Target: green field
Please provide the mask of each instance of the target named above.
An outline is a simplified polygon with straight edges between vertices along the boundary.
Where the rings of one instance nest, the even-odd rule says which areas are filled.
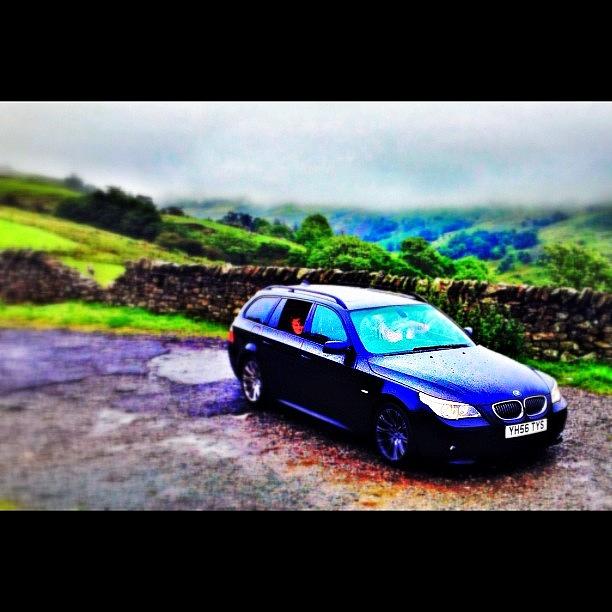
[[[57,253],[72,253],[80,246],[72,240],[60,236],[56,234],[39,228],[26,225],[2,218],[0,218],[0,249],[24,249],[31,248],[35,244],[37,249]]]
[[[214,322],[197,320],[176,314],[155,314],[143,309],[93,303],[73,302],[45,305],[20,304],[16,305],[5,305],[0,302],[0,327],[11,328],[51,329],[57,328],[91,332],[109,332],[130,334],[141,333],[160,335],[226,337],[229,326]]]
[[[79,193],[63,186],[60,181],[42,177],[14,176],[0,176],[0,202],[11,202],[19,207],[39,212],[52,212],[60,201],[70,198],[79,197]]]
[[[145,258],[177,263],[211,263],[207,258],[193,258],[179,252],[168,251],[154,244],[47,215],[0,205],[0,249],[17,248],[47,251],[65,263],[85,274],[90,267],[94,270],[94,278],[103,285],[107,285],[123,273],[125,262]]]

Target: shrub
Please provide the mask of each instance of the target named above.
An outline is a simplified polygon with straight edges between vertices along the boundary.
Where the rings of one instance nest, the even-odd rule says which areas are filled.
[[[156,243],[169,250],[179,250],[191,256],[205,256],[205,251],[202,244],[197,240],[183,236],[175,232],[167,231],[163,231],[157,236]]]
[[[523,324],[512,317],[505,305],[496,303],[480,302],[469,303],[465,301],[450,301],[446,293],[441,293],[429,287],[424,295],[429,302],[443,311],[462,327],[473,327],[473,339],[477,344],[481,344],[490,349],[511,357],[518,357],[524,354],[525,330]]]
[[[474,256],[467,256],[454,261],[455,267],[455,271],[453,278],[460,280],[479,280],[484,281],[489,280],[489,272],[485,263],[481,260]]]
[[[256,258],[263,263],[281,263],[286,260],[290,250],[289,246],[284,244],[260,243],[256,251]]]

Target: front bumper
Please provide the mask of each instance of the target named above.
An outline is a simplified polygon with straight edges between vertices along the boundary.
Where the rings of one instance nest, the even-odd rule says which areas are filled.
[[[482,458],[514,455],[549,446],[557,442],[565,426],[567,418],[567,404],[564,399],[539,418],[548,418],[547,431],[517,438],[505,439],[505,423],[475,427],[464,426],[454,427],[443,422],[431,413],[421,412],[411,420],[414,437],[417,444],[419,454],[423,457],[442,459],[452,463],[461,463],[472,462]]]

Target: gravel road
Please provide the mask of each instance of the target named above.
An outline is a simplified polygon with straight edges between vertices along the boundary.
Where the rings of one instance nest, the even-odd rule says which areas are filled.
[[[221,342],[214,340],[183,340],[138,336],[113,336],[55,331],[0,330],[0,504],[39,509],[612,509],[610,453],[612,396],[600,396],[569,388],[561,389],[571,406],[564,442],[536,456],[519,461],[457,468],[421,464],[404,470],[386,467],[363,442],[277,406],[261,413],[248,413]]]

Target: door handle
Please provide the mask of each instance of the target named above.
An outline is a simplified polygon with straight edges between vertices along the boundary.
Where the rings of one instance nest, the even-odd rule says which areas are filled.
[[[271,345],[271,342],[268,340],[264,340],[266,339],[262,340],[262,344],[267,345]]]
[[[306,360],[311,360],[312,358],[311,356],[305,353],[300,353],[300,357]]]

